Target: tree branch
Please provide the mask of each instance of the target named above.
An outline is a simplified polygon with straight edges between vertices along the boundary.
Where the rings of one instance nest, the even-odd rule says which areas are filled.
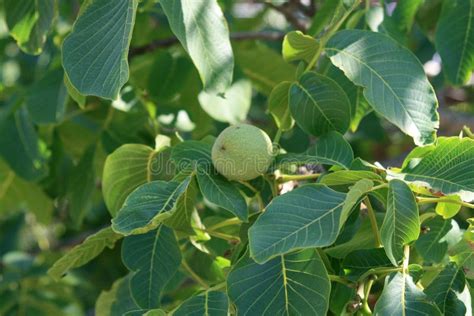
[[[230,34],[230,38],[235,41],[252,40],[279,41],[283,40],[285,34],[281,32],[271,31],[265,31],[263,32],[238,32]],[[157,49],[162,48],[166,48],[174,45],[179,43],[179,40],[175,37],[168,38],[157,40],[145,45],[131,48],[129,54],[129,58],[147,53],[152,52]]]

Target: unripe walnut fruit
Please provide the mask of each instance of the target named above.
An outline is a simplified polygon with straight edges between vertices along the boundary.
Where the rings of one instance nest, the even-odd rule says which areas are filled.
[[[270,165],[273,159],[272,150],[272,143],[268,135],[262,130],[254,126],[246,124],[238,124],[240,125],[231,126],[225,129],[217,138],[212,149],[212,161],[214,166],[218,172],[230,180],[245,181],[253,179],[266,172]]]

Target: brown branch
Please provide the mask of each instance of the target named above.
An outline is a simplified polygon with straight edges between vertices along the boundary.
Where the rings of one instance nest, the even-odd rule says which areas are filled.
[[[266,2],[265,4],[269,7],[279,12],[283,15],[284,15],[288,22],[296,29],[304,32],[306,29],[305,25],[302,22],[297,15],[298,15],[299,7],[299,1],[288,1],[290,2],[286,2],[279,6],[277,6],[270,2]]]
[[[285,34],[281,32],[269,31],[265,31],[263,32],[238,32],[230,34],[230,38],[235,41],[252,40],[279,41],[283,40]],[[162,48],[166,48],[178,44],[179,40],[175,37],[168,38],[157,40],[145,45],[131,48],[129,54],[129,58],[147,53],[152,52],[157,49]]]

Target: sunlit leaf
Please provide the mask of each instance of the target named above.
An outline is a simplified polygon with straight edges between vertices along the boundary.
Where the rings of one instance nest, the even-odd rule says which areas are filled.
[[[422,66],[412,53],[385,35],[378,33],[359,30],[344,30],[335,34],[327,44],[326,51],[334,65],[343,70],[346,76],[357,85],[364,87],[364,96],[375,110],[406,133],[412,137],[417,145],[425,145],[434,142],[439,124],[439,118],[436,110],[438,103],[433,89],[426,77]]]
[[[205,89],[217,93],[224,93],[227,88],[231,85],[233,75],[234,59],[232,49],[229,38],[229,31],[223,14],[216,0],[203,0],[199,1],[191,0],[162,0],[160,3],[168,19],[172,30],[190,56],[199,72]]]
[[[282,54],[286,61],[304,60],[308,62],[313,58],[315,54],[318,49],[319,45],[316,39],[311,36],[306,35],[299,31],[290,31],[285,37],[283,41]]]

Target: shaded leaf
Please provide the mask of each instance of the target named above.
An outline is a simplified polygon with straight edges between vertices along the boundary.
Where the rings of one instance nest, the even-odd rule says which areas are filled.
[[[57,5],[55,0],[44,0],[40,1],[30,0],[5,0],[3,4],[5,12],[6,22],[12,36],[16,40],[19,47],[25,52],[29,54],[38,55],[41,53],[52,23],[57,15]]]
[[[174,163],[178,171],[190,168],[194,168],[198,166],[206,170],[212,170],[211,145],[202,141],[195,141],[191,140],[180,143],[173,147],[171,155],[171,159]]]
[[[229,38],[229,31],[223,14],[216,0],[205,0],[201,1],[187,0],[162,0],[160,3],[167,17],[172,30],[190,56],[199,72],[205,90],[222,93],[231,85],[233,75],[234,59]]]
[[[439,124],[439,118],[436,110],[438,103],[433,89],[426,77],[422,66],[411,52],[383,34],[359,30],[345,30],[336,33],[329,41],[325,50],[334,65],[343,70],[346,76],[357,85],[364,87],[364,96],[375,110],[406,133],[414,138],[415,145],[425,145],[434,142]]]
[[[133,299],[130,289],[130,281],[131,275],[128,275],[125,277],[117,280],[113,283],[112,288],[108,291],[102,291],[97,300],[95,307],[95,315],[106,316],[124,315],[128,312],[133,311],[139,309],[139,307]]]
[[[82,95],[72,84],[67,76],[68,75],[64,75],[64,85],[66,88],[68,94],[79,106],[82,110],[85,107],[86,103],[86,96]]]
[[[222,292],[214,291],[207,291],[203,293],[192,297],[183,302],[179,307],[173,314],[175,316],[198,316],[202,315],[217,316],[228,316],[228,299],[226,294]]]
[[[416,249],[424,259],[427,264],[431,262],[440,263],[447,254],[449,237],[450,230],[459,230],[459,228],[455,222],[450,220],[443,220],[441,217],[437,216],[424,222],[423,223],[423,229],[427,232],[420,235],[415,244]],[[456,228],[452,226],[456,224]]]
[[[128,59],[128,51],[135,19],[135,15],[139,0],[120,0],[116,1],[100,0],[93,0],[85,3],[80,15],[74,24],[72,31],[65,39],[62,48],[63,66],[70,81],[81,95],[93,95],[113,100],[119,96],[119,91],[128,80],[129,74]]]
[[[170,217],[175,209],[177,200],[186,190],[192,178],[187,176],[181,183],[174,181],[167,182],[161,181],[154,181],[141,185],[130,194],[125,201],[122,207],[118,212],[116,217],[112,219],[112,227],[115,231],[124,235],[137,234],[142,234],[154,229],[165,219]]]
[[[346,186],[354,183],[362,179],[367,179],[376,182],[383,182],[383,179],[377,174],[371,171],[357,170],[340,170],[332,173],[328,173],[321,178],[319,183],[324,184],[328,186]]]
[[[38,124],[43,124],[54,123],[60,121],[64,115],[65,110],[68,98],[67,90],[64,81],[64,74],[62,69],[56,69],[46,74],[43,78],[36,82],[34,84],[28,92],[26,104],[31,117],[34,122]]]
[[[199,169],[197,173],[197,178],[201,192],[206,199],[215,204],[229,211],[243,221],[247,221],[248,213],[247,203],[242,195],[234,185],[222,176],[214,171],[209,172],[203,169]]]
[[[436,30],[435,39],[436,48],[440,55],[445,76],[452,83],[456,85],[463,85],[468,81],[474,68],[474,0],[452,0],[444,2],[443,6]]]
[[[358,281],[361,276],[365,273],[371,269],[379,267],[390,267],[392,263],[388,257],[387,257],[383,248],[374,248],[370,249],[363,249],[352,251],[343,259],[342,266],[348,277],[349,278],[354,281]]]
[[[165,220],[164,224],[176,230],[190,234],[195,233],[191,225],[192,214],[195,209],[196,198],[199,191],[197,183],[193,175],[187,188],[179,198],[176,202],[175,210],[171,216],[171,217]]]
[[[66,273],[70,270],[84,265],[99,255],[106,247],[113,248],[116,241],[122,238],[122,236],[114,232],[111,227],[107,227],[92,235],[86,238],[82,244],[76,246],[55,262],[53,266],[48,270],[48,274],[55,279],[58,280]]]
[[[47,174],[48,168],[45,160],[45,156],[40,147],[38,135],[25,108],[20,108],[15,112],[0,119],[0,135],[8,135],[8,137],[0,137],[0,154],[14,171],[21,177],[27,180],[37,180],[43,177]]]
[[[268,110],[273,117],[278,128],[279,128],[283,131],[290,130],[294,124],[294,120],[291,116],[289,105],[289,90],[292,82],[284,81],[275,86],[272,90],[268,99]]]
[[[155,180],[168,180],[172,178],[173,169],[168,162],[168,158],[170,155],[170,150],[165,150],[157,151],[147,146],[139,144],[125,144],[117,149],[111,154],[106,159],[103,171],[103,178],[102,183],[104,200],[111,215],[115,216],[118,211],[129,194],[136,188],[145,183]]]
[[[276,158],[276,165],[295,164],[323,164],[336,165],[345,168],[349,168],[354,158],[352,149],[349,143],[345,140],[343,136],[337,132],[329,132],[319,138],[315,145],[309,148],[305,153],[299,154],[291,153],[279,155]]]
[[[307,133],[319,136],[331,131],[337,131],[341,133],[345,133],[349,126],[351,115],[350,103],[346,95],[342,89],[336,82],[329,78],[314,72],[307,72],[301,76],[297,82],[293,83],[290,89],[289,101],[291,113],[297,124]]]
[[[125,238],[122,244],[122,258],[123,262],[128,269],[134,273],[130,280],[130,289],[133,297],[139,306],[145,309],[155,308],[160,306],[161,292],[179,268],[181,261],[181,254],[178,243],[174,234],[173,230],[161,224],[157,229],[144,234],[129,236]]]
[[[37,184],[26,181],[16,175],[2,159],[0,159],[0,214],[4,214],[24,208],[35,215],[36,219],[42,223],[48,223],[51,219],[53,212],[53,202],[49,196],[45,194],[41,188]]]
[[[277,257],[261,265],[256,263],[248,256],[248,252],[237,263],[228,275],[227,286],[229,296],[237,308],[238,314],[253,315],[325,315],[328,309],[330,289],[330,282],[324,265],[317,252],[313,248]]]
[[[458,268],[456,264],[451,263],[442,270],[424,291],[429,298],[436,303],[443,315],[466,315],[466,307],[462,301],[457,296],[461,294],[465,287],[465,279],[463,271]]]
[[[68,199],[69,211],[74,227],[80,227],[84,218],[91,207],[92,201],[92,195],[96,187],[96,182],[95,167],[94,163],[96,150],[94,144],[85,151],[78,164],[73,170],[69,178],[68,187],[68,193],[67,195]]]
[[[387,255],[393,265],[398,266],[398,262],[403,256],[403,247],[413,241],[417,240],[420,232],[420,223],[418,209],[415,198],[410,188],[403,181],[397,180],[393,180],[389,182],[387,205],[387,211],[380,231],[381,235],[381,240]]]
[[[244,73],[253,83],[253,88],[266,95],[269,95],[274,87],[283,81],[294,81],[295,75],[296,67],[285,62],[279,53],[264,45],[259,43],[253,44],[244,43],[240,44],[234,45],[236,57],[236,62]],[[254,66],[258,64],[258,68]]]
[[[431,316],[442,315],[438,308],[434,304],[430,302],[425,294],[421,290],[417,288],[413,281],[411,276],[397,272],[391,274],[387,277],[383,291],[375,306],[374,315],[378,315],[382,316],[387,315],[429,315]]]

